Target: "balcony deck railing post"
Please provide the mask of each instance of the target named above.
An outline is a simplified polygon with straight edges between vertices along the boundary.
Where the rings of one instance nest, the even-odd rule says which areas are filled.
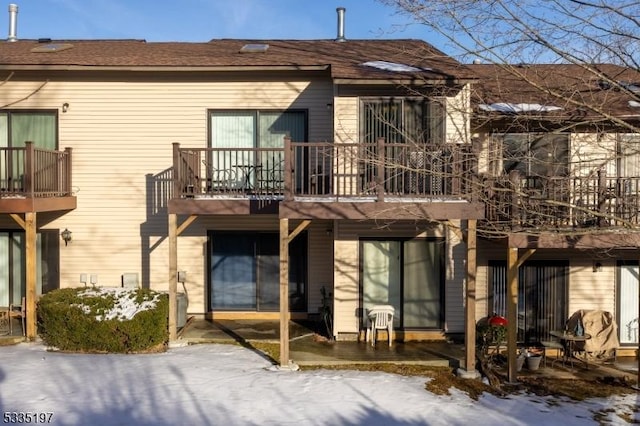
[[[377,200],[382,202],[384,199],[384,181],[386,161],[385,162],[386,157],[385,148],[386,146],[384,138],[377,138],[377,161],[375,182],[376,188]]]
[[[33,198],[34,194],[34,176],[34,146],[32,141],[25,141],[25,153],[24,186],[23,190],[24,190],[28,198]]]
[[[178,198],[182,196],[182,183],[181,162],[180,143],[176,142],[172,143],[173,149],[173,198]]]
[[[517,171],[513,170],[509,172],[509,188],[511,196],[511,215],[510,215],[513,228],[518,228],[521,221],[520,208],[520,184],[521,180],[520,173]]]
[[[606,222],[604,217],[607,212],[607,200],[606,193],[607,189],[606,182],[606,170],[600,169],[598,172],[598,210],[599,214],[598,221],[598,226],[605,226]]]
[[[285,200],[290,201],[293,199],[293,185],[294,181],[293,176],[293,169],[292,165],[294,161],[294,152],[291,141],[291,137],[284,137],[284,161],[283,165],[284,183],[284,188],[283,195]]]
[[[61,189],[65,195],[72,196],[72,148],[70,147],[65,148],[64,163],[64,183]]]
[[[452,183],[451,194],[447,195],[461,195],[461,181],[460,177],[464,169],[461,161],[460,150],[457,146],[453,146],[452,165],[451,164],[452,172]]]

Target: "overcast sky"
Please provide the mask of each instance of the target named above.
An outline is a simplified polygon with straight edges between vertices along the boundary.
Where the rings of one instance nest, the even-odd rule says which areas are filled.
[[[149,41],[194,41],[201,42],[216,38],[334,39],[336,35],[337,21],[336,7],[341,6],[346,8],[346,37],[354,39],[371,38],[416,38],[431,42],[444,50],[424,27],[411,24],[409,18],[396,14],[394,10],[373,0],[137,0],[23,0],[14,2],[8,1],[1,7],[5,12],[5,19],[0,19],[5,36],[8,32],[8,5],[13,2],[19,6],[17,33],[19,38],[26,39],[48,38],[57,39],[120,39],[124,38],[145,39]]]

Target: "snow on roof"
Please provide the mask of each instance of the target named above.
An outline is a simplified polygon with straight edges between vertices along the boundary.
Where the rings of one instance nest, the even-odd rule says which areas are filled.
[[[640,102],[638,101],[631,100],[627,102],[630,107],[639,108],[640,108]]]
[[[509,113],[541,112],[547,112],[561,110],[561,107],[546,105],[537,104],[519,103],[493,103],[491,104],[479,104],[478,106],[481,110],[486,111]]]
[[[361,64],[361,65],[375,68],[387,71],[396,72],[412,72],[431,71],[431,68],[421,68],[403,64],[384,61],[369,61]]]
[[[151,299],[142,301],[142,303],[137,303],[138,291],[135,289],[112,287],[108,288],[102,287],[91,287],[77,294],[81,297],[99,297],[107,295],[111,295],[115,299],[113,308],[95,317],[99,321],[104,321],[113,319],[117,319],[123,321],[132,319],[137,313],[148,310],[153,309],[158,301],[160,294],[155,294]],[[80,305],[80,308],[87,314],[91,314],[91,307],[86,305]]]

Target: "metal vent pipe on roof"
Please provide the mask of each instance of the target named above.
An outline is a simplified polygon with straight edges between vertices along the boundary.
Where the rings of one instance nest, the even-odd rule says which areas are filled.
[[[346,9],[343,7],[339,7],[336,9],[337,13],[337,37],[335,41],[342,42],[346,41],[345,34],[345,13]]]
[[[17,41],[17,20],[18,6],[15,4],[9,4],[8,8],[9,14],[9,28],[7,41],[12,42]]]

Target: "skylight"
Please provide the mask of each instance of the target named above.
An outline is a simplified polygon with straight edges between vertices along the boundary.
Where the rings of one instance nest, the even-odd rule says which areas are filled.
[[[608,81],[604,80],[598,80],[599,87],[603,90],[611,90],[609,89],[618,90],[621,88],[623,88],[630,91],[634,93],[640,93],[640,83],[625,81],[617,81],[614,85]]]
[[[537,104],[519,103],[493,103],[491,104],[480,104],[479,109],[492,112],[515,113],[538,112],[546,112],[557,111],[562,109],[561,107],[546,105]]]
[[[257,43],[248,43],[250,44],[246,44],[240,49],[240,53],[263,53],[267,51],[269,47],[269,44]]]
[[[74,46],[70,43],[49,43],[43,44],[38,46],[31,49],[31,52],[36,53],[42,53],[57,52],[70,49]]]
[[[426,68],[421,68],[403,64],[384,61],[369,61],[361,64],[361,65],[379,69],[381,70],[395,72],[414,72],[429,71],[432,69]]]

